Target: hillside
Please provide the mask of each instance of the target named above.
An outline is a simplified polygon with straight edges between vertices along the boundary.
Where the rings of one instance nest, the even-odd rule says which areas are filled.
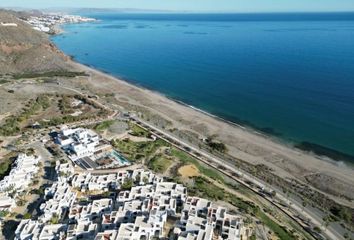
[[[4,23],[6,24],[0,24],[0,74],[28,73],[64,70],[69,69],[69,65],[67,62],[68,58],[57,49],[49,40],[47,35],[38,31],[32,29],[32,27],[15,17],[10,11],[0,10],[0,23]],[[6,23],[12,23],[16,24],[18,26],[7,26]]]

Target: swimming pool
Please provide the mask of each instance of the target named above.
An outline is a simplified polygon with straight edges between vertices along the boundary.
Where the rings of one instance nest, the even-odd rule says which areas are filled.
[[[110,154],[110,156],[114,158],[115,160],[119,162],[120,165],[130,165],[130,162],[119,153],[115,150],[111,150],[113,151]]]

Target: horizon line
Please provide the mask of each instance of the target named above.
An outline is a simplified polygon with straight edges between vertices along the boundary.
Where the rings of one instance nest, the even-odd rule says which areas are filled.
[[[321,11],[305,10],[283,11],[235,11],[209,11],[177,10],[148,9],[128,8],[115,8],[93,7],[58,7],[40,8],[18,7],[0,6],[0,9],[12,10],[17,11],[15,10],[32,11],[30,10],[47,11],[52,9],[63,10],[97,10],[116,11],[120,11],[123,13],[144,13],[142,12],[151,13],[162,13],[191,14],[305,14],[334,13],[354,13],[354,9],[352,10],[337,10],[329,11],[331,10]]]

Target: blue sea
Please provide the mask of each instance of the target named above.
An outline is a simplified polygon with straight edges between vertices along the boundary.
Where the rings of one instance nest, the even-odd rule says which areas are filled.
[[[133,83],[162,93],[170,97],[236,123],[242,124],[295,144],[305,142],[312,143],[319,147],[344,153],[354,156],[354,13],[298,14],[164,14],[88,13],[84,15],[100,19],[91,23],[64,25],[65,34],[54,36],[53,40],[60,49],[80,62],[110,73]]]

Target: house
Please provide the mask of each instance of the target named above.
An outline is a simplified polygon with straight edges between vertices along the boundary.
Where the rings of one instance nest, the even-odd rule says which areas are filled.
[[[16,208],[16,203],[14,199],[10,197],[5,195],[1,195],[0,198],[0,211],[11,211],[15,206]]]
[[[41,221],[46,222],[50,221],[55,215],[60,218],[65,215],[65,214],[70,208],[73,204],[76,198],[76,193],[71,190],[69,185],[65,182],[57,182],[49,188],[45,189],[45,194],[46,198],[51,198],[40,205],[40,209],[42,213],[41,218],[40,216]]]
[[[1,181],[0,182],[0,191],[4,191],[10,188],[12,188],[20,191],[26,188],[30,184],[31,180],[38,171],[38,169],[37,165],[39,161],[40,157],[34,156],[33,155],[19,154],[15,161],[14,166],[11,170],[8,176],[4,176],[6,177]]]
[[[67,225],[65,224],[54,224],[50,225],[45,225],[42,230],[40,234],[38,239],[41,240],[61,240],[66,234]]]
[[[59,144],[70,153],[69,156],[73,161],[77,160],[77,159],[93,155],[96,150],[95,147],[99,145],[99,136],[93,131],[89,129],[79,128],[73,129],[66,127],[68,126],[63,126],[56,139]]]
[[[229,214],[226,208],[215,206],[208,200],[196,197],[188,197],[186,201],[179,221],[176,228],[174,230],[174,234],[178,236],[178,240],[197,240],[201,239],[206,240],[218,239],[233,240],[238,240],[242,239],[243,232],[242,229],[243,224],[242,221],[242,217],[238,215]]]
[[[117,240],[127,240],[125,239],[134,240],[139,240],[144,239],[148,240],[153,239],[159,239],[162,235],[163,225],[156,224],[152,223],[149,222],[147,218],[143,216],[138,216],[140,217],[137,217],[134,223],[131,223],[121,224],[118,231],[118,235],[116,239]]]
[[[91,222],[91,221],[84,220],[82,221],[78,221],[78,223],[74,225],[70,225],[67,232],[67,240],[88,239],[86,240],[94,239],[98,231],[98,227],[96,223]]]
[[[34,239],[38,239],[43,227],[44,227],[44,224],[37,222],[39,221],[27,220],[21,220],[21,221],[17,227],[16,231],[15,232],[15,240],[23,240]]]

